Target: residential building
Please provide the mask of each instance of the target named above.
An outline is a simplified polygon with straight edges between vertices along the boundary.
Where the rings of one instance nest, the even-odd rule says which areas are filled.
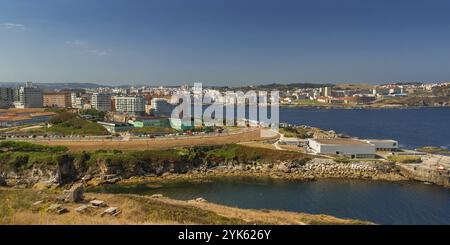
[[[125,113],[131,115],[140,115],[144,114],[145,110],[145,99],[141,96],[116,96],[114,99],[114,103],[115,111],[121,113]]]
[[[16,108],[42,108],[43,106],[43,94],[42,90],[32,84],[32,82],[26,82],[26,86],[21,86],[17,89],[16,94],[16,100],[14,104]]]
[[[93,108],[100,111],[111,111],[111,94],[103,93],[93,93],[91,97],[91,104],[92,108]]]
[[[323,90],[323,96],[327,97],[331,97],[332,95],[332,88],[330,87],[324,87]]]
[[[2,88],[4,87],[0,88],[0,108],[4,108],[3,109],[12,107],[13,106],[14,98],[14,89],[10,88]]]
[[[70,92],[47,92],[43,94],[44,106],[47,107],[53,107],[68,108],[72,107],[71,94]]]

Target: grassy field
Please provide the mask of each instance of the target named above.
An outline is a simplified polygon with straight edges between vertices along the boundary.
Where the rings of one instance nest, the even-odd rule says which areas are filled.
[[[141,140],[131,141],[117,141],[105,140],[103,141],[99,140],[91,141],[69,140],[57,140],[39,141],[40,144],[51,145],[62,145],[68,147],[70,151],[92,151],[104,149],[110,150],[115,149],[126,151],[145,150],[157,150],[178,147],[183,147],[211,145],[218,145],[231,144],[241,142],[257,141],[268,140],[268,138],[262,138],[259,129],[230,135],[213,136],[215,137],[207,136],[196,136],[173,138],[161,138]]]
[[[93,122],[79,118],[73,118],[66,121],[59,123],[55,124],[52,126],[46,129],[46,132],[58,134],[63,135],[76,135],[84,136],[107,135],[111,134],[102,126],[94,122]]]
[[[70,212],[60,215],[48,213],[46,209],[53,204],[58,192],[57,190],[43,192],[39,193],[28,189],[12,189],[0,188],[0,224],[39,224],[44,225],[63,224],[67,225],[84,224],[90,225],[103,224],[210,224],[214,225],[223,224],[290,224],[294,225],[319,224],[335,224],[348,225],[371,224],[371,223],[357,220],[341,219],[325,215],[314,215],[301,213],[267,210],[251,210],[235,208],[206,202],[184,201],[163,198],[157,199],[145,196],[108,194],[90,193],[85,194],[85,200],[98,199],[103,200],[111,207],[117,207],[122,211],[120,215],[115,217],[105,216],[99,216],[103,209],[95,209],[83,214],[77,213],[73,210],[83,204],[63,204]],[[32,205],[37,201],[43,201],[38,205]]]
[[[438,147],[430,146],[426,146],[415,149],[418,151],[429,153],[436,154],[450,154],[450,150]]]

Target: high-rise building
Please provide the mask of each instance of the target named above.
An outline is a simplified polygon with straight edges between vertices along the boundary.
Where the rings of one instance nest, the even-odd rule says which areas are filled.
[[[0,108],[9,108],[13,105],[14,99],[14,90],[11,88],[0,88]]]
[[[43,94],[42,90],[32,84],[32,82],[26,82],[26,86],[21,86],[17,89],[16,94],[15,102],[14,103],[15,107],[20,108],[39,108],[43,107]]]
[[[323,90],[323,96],[327,97],[331,97],[332,95],[332,88],[330,87],[324,87]]]
[[[68,108],[72,107],[71,98],[71,93],[69,92],[46,92],[43,97],[44,101],[44,106],[47,107],[53,107]]]
[[[92,108],[93,108],[100,111],[111,111],[111,96],[110,94],[102,93],[94,93],[91,98],[91,102]]]
[[[142,114],[145,112],[145,99],[141,96],[115,96],[114,101],[115,105],[114,106],[116,111],[118,112],[137,115]]]

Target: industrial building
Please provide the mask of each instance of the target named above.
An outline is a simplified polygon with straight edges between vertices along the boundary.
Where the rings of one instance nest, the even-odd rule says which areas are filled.
[[[352,158],[374,158],[376,149],[375,145],[369,143],[362,140],[354,139],[344,139],[341,138],[337,139],[308,139],[308,146],[313,152],[321,154],[340,155]]]
[[[364,141],[375,146],[377,152],[378,151],[397,151],[399,147],[398,144],[398,142],[394,140],[388,140],[372,139],[371,139],[364,140]]]
[[[192,129],[194,128],[192,120],[175,118],[169,118],[171,127],[177,130],[183,131]]]
[[[166,128],[171,127],[170,124],[169,118],[165,117],[140,117],[127,121],[131,124],[135,126],[133,127],[139,128],[152,126],[150,127],[162,127]]]
[[[113,133],[126,132],[134,128],[133,125],[127,123],[111,122],[96,122],[106,128],[108,132]]]

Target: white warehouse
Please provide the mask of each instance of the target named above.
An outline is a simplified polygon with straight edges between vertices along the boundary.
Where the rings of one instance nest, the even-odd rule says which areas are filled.
[[[375,145],[376,151],[397,151],[399,146],[398,147],[398,142],[394,140],[386,140],[372,139],[368,139],[364,141],[366,142]]]
[[[353,158],[374,158],[376,149],[375,145],[369,143],[361,140],[353,139],[308,139],[308,145],[315,153],[326,154],[340,155],[347,156]]]

